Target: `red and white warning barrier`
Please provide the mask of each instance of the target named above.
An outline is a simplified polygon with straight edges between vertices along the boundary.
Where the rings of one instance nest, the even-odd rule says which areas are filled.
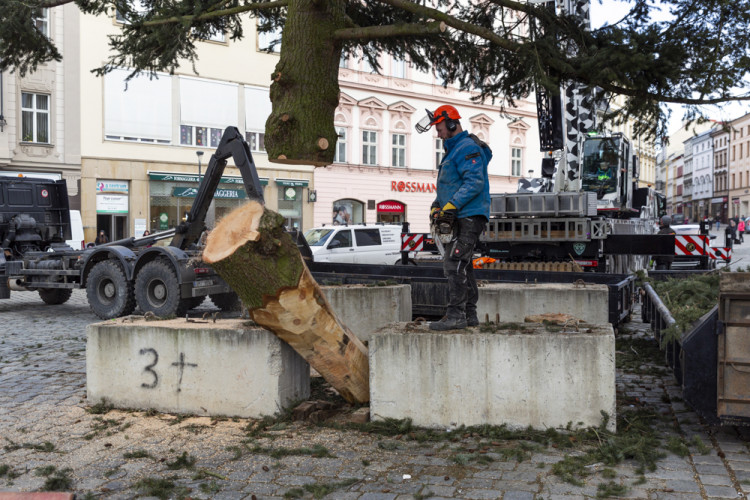
[[[675,236],[675,255],[684,256],[703,256],[710,255],[708,237],[703,235],[684,235],[680,236]]]
[[[712,259],[723,260],[731,260],[731,248],[725,247],[711,247],[707,236],[703,235],[682,235],[680,236],[675,236],[675,255],[682,256],[707,256]]]
[[[402,233],[401,237],[402,239],[401,251],[422,251],[424,247],[424,234],[412,233],[413,234]]]

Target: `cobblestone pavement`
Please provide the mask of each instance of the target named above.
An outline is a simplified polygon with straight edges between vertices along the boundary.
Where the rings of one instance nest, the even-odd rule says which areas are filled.
[[[45,306],[35,293],[14,293],[12,299],[0,301],[0,491],[37,491],[46,487],[76,492],[79,498],[132,498],[138,496],[168,498],[319,498],[329,491],[327,498],[375,500],[438,497],[446,498],[567,499],[602,496],[659,499],[682,498],[739,498],[750,489],[750,453],[741,428],[706,426],[683,404],[671,373],[645,362],[618,371],[618,406],[626,417],[618,423],[618,435],[637,437],[637,420],[649,415],[648,425],[661,439],[660,444],[642,447],[643,441],[617,444],[605,434],[588,433],[591,444],[575,443],[583,434],[564,435],[549,432],[549,440],[531,439],[532,433],[499,434],[497,429],[433,433],[410,429],[389,434],[324,426],[307,422],[277,422],[270,427],[249,419],[217,419],[103,409],[101,413],[92,412],[85,395],[85,325],[97,321],[86,304],[84,291],[76,291],[67,305]],[[635,321],[622,328],[619,339],[638,338],[641,344],[618,344],[619,356],[640,350],[648,333],[647,326]],[[651,470],[619,455],[641,455],[664,452]]]

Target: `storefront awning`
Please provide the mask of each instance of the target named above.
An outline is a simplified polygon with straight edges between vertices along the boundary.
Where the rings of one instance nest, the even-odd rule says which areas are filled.
[[[309,181],[305,179],[276,179],[275,181],[277,185],[281,186],[290,187],[306,187],[309,185]]]
[[[199,176],[195,174],[167,173],[155,172],[150,172],[148,173],[150,180],[157,181],[180,182],[192,182],[199,183]],[[220,183],[231,184],[244,184],[242,177],[238,176],[225,176],[220,178]],[[269,178],[260,178],[261,185],[268,185]]]

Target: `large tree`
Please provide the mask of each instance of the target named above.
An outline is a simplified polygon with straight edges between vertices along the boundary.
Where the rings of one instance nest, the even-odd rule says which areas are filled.
[[[262,32],[282,30],[280,60],[269,78],[272,112],[266,124],[266,145],[271,161],[320,165],[332,162],[336,137],[332,120],[339,96],[338,67],[342,54],[364,57],[377,69],[377,55],[384,53],[408,59],[416,68],[433,70],[440,76],[478,94],[479,99],[500,99],[505,105],[543,85],[552,94],[572,81],[628,97],[621,114],[637,118],[641,132],[664,136],[667,117],[663,103],[687,104],[691,113],[699,112],[701,105],[749,99],[747,74],[750,67],[750,0],[675,0],[653,4],[646,0],[630,0],[630,12],[620,21],[590,32],[580,18],[556,13],[542,4],[503,0],[141,0],[136,8],[136,0],[5,0],[0,27],[0,69],[12,68],[22,74],[35,69],[41,63],[62,58],[54,43],[37,32],[32,21],[35,10],[74,2],[85,14],[111,14],[115,9],[128,19],[120,35],[110,37],[112,56],[102,68],[93,68],[99,75],[117,66],[145,72],[170,71],[196,60],[196,39],[221,31],[236,39],[243,38],[247,14],[258,18]],[[669,10],[669,21],[653,22],[652,9]]]

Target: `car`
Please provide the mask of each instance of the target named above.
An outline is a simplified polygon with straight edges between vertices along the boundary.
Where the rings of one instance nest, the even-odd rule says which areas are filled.
[[[376,225],[357,224],[355,225],[336,225],[316,227],[307,231],[304,236],[311,250],[315,262],[331,262],[382,265],[391,265],[398,264],[401,259],[401,224],[395,225]],[[410,258],[414,256],[412,251]]]

